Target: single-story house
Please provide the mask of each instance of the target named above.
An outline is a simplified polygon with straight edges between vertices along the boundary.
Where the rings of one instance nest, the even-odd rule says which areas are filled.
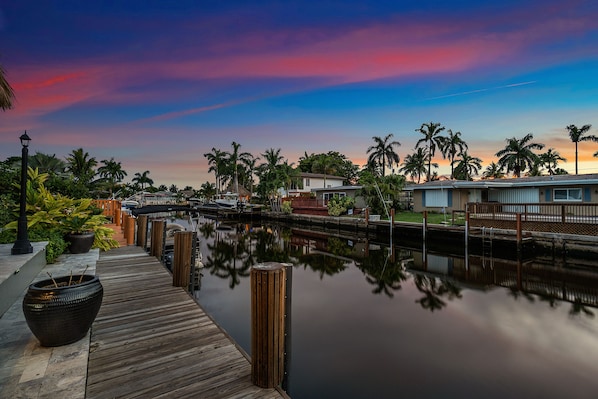
[[[559,175],[517,178],[472,181],[452,180],[433,181],[411,186],[405,189],[413,190],[414,211],[421,212],[425,210],[443,212],[451,212],[455,210],[465,210],[466,203],[485,202],[516,203],[522,204],[529,203],[598,203],[598,174],[586,174],[584,175]]]
[[[361,196],[357,195],[358,191],[363,187],[359,185],[347,185],[343,186],[340,186],[324,188],[314,188],[310,191],[315,194],[315,199],[324,204],[333,197],[337,196],[340,197],[350,197],[355,199],[355,207],[360,209],[366,207],[365,199]]]

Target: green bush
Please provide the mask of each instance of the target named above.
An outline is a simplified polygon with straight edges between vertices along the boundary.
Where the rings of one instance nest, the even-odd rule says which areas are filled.
[[[282,212],[285,214],[291,214],[293,209],[292,209],[291,205],[291,201],[283,201],[281,207]]]
[[[347,213],[347,209],[353,209],[355,202],[354,198],[350,197],[341,197],[335,196],[329,200],[327,205],[328,209],[328,214],[331,216],[338,216]]]
[[[48,241],[46,248],[46,262],[49,264],[54,263],[58,257],[65,251],[68,245],[64,240],[62,233],[56,230],[33,229],[28,231],[29,241],[34,242]],[[16,240],[16,231],[4,229],[0,231],[0,244],[13,244]]]

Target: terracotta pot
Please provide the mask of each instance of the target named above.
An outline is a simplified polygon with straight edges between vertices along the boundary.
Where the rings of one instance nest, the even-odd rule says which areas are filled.
[[[70,253],[76,254],[89,252],[93,244],[95,237],[95,232],[87,232],[89,233],[71,234],[66,234],[64,238],[67,243],[69,243],[68,249]]]
[[[30,285],[23,301],[23,312],[28,325],[32,332],[38,339],[42,346],[60,346],[75,342],[85,337],[99,310],[103,299],[103,287],[98,277],[93,275],[72,275],[54,279],[60,287],[55,287],[51,279],[44,280]],[[70,279],[77,281],[82,280],[80,284],[66,285]]]

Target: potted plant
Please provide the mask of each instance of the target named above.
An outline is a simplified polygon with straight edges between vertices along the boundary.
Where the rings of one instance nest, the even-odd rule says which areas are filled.
[[[103,295],[103,288],[98,276],[85,274],[85,270],[82,275],[73,275],[57,278],[51,277],[30,285],[22,303],[23,311],[27,324],[42,346],[60,346],[75,342],[83,338],[87,333],[101,306]]]

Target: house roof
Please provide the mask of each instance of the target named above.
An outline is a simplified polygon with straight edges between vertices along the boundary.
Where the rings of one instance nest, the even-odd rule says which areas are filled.
[[[322,174],[318,173],[315,173],[301,172],[300,177],[305,178],[322,178],[338,180],[345,180],[345,178],[341,176],[329,175]]]
[[[460,188],[487,188],[516,188],[533,187],[556,186],[587,185],[598,185],[598,174],[586,174],[582,175],[562,175],[540,176],[505,179],[498,179],[471,181],[457,180],[433,181],[411,186],[405,189],[418,190],[427,190],[451,188],[459,189]]]

